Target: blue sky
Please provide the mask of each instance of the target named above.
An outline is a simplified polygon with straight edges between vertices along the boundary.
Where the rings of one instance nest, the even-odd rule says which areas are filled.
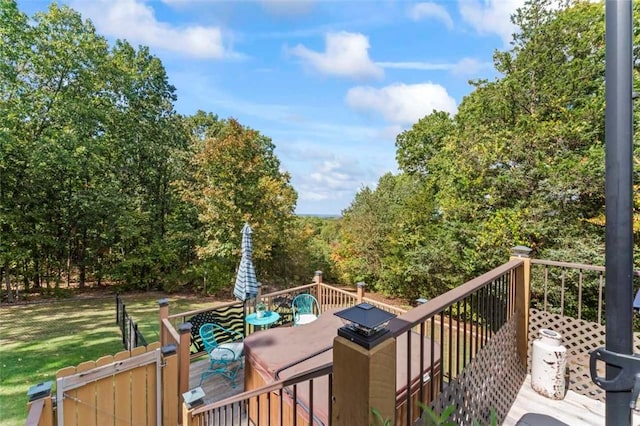
[[[395,156],[395,136],[434,109],[455,113],[463,97],[471,92],[470,79],[495,78],[491,57],[496,49],[507,49],[514,29],[508,17],[524,0],[456,0],[429,2],[387,0],[365,1],[262,0],[258,1],[226,0],[71,0],[66,3],[93,21],[99,33],[111,40],[126,39],[135,46],[146,45],[162,60],[178,96],[176,110],[183,114],[192,114],[199,109],[217,114],[222,118],[233,117],[273,139],[283,169],[289,172],[299,196],[296,212],[303,214],[338,214],[351,203],[356,192],[366,186],[374,188],[381,174],[397,171]],[[18,4],[28,15],[47,8],[49,1],[23,0]]]

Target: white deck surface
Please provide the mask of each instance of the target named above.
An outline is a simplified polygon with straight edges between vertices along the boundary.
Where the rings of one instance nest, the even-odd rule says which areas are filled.
[[[527,413],[537,413],[549,415],[571,426],[605,426],[605,404],[601,402],[576,393],[569,390],[563,400],[551,400],[539,394],[532,389],[530,383],[530,376],[528,375],[520,391],[503,424],[507,426],[515,425],[522,416]],[[636,414],[633,419],[633,426],[640,426],[640,417]]]

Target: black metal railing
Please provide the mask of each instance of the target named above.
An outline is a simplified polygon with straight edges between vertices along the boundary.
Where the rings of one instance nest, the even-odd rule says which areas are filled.
[[[285,379],[280,379],[257,389],[244,392],[221,401],[201,406],[185,414],[183,418],[183,424],[191,426],[265,425],[327,425],[331,424],[332,411],[333,379],[332,362]]]
[[[499,419],[504,419],[526,375],[524,368],[519,362],[516,350],[516,270],[523,267],[521,261],[513,260],[489,272],[421,305],[389,322],[389,327],[405,360],[398,360],[398,370],[406,381],[403,392],[397,395],[396,412],[396,423],[410,425],[420,418],[423,405],[431,406],[439,414],[449,405],[456,405],[452,420],[462,424],[472,424],[474,420],[487,424],[493,407]]]
[[[116,322],[121,330],[122,338],[122,342],[125,349],[131,350],[139,346],[147,346],[147,342],[138,328],[137,324],[130,316],[127,312],[125,304],[121,297],[116,293]]]

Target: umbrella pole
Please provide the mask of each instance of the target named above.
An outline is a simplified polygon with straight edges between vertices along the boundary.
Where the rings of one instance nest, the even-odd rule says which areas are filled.
[[[632,388],[620,389],[627,386],[613,386],[615,377],[620,373],[629,384],[634,384],[634,368],[622,361],[628,359],[625,355],[633,355],[632,315],[633,285],[633,229],[632,225],[633,191],[632,160],[633,156],[632,53],[632,0],[606,0],[606,109],[605,124],[606,170],[605,196],[606,206],[606,252],[605,256],[606,274],[605,299],[606,303],[606,353],[611,355],[606,366],[606,378],[612,386],[604,386],[606,393],[606,425],[631,425],[631,410]]]

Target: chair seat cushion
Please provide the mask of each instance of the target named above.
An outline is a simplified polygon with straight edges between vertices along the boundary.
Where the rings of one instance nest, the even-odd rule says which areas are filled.
[[[316,320],[317,316],[313,314],[299,314],[296,323],[297,325],[301,325],[308,324]]]
[[[228,361],[226,362],[234,361],[238,359],[242,356],[243,348],[243,342],[233,342],[229,343],[224,343],[215,348],[210,352],[209,351],[209,356],[212,361]]]

